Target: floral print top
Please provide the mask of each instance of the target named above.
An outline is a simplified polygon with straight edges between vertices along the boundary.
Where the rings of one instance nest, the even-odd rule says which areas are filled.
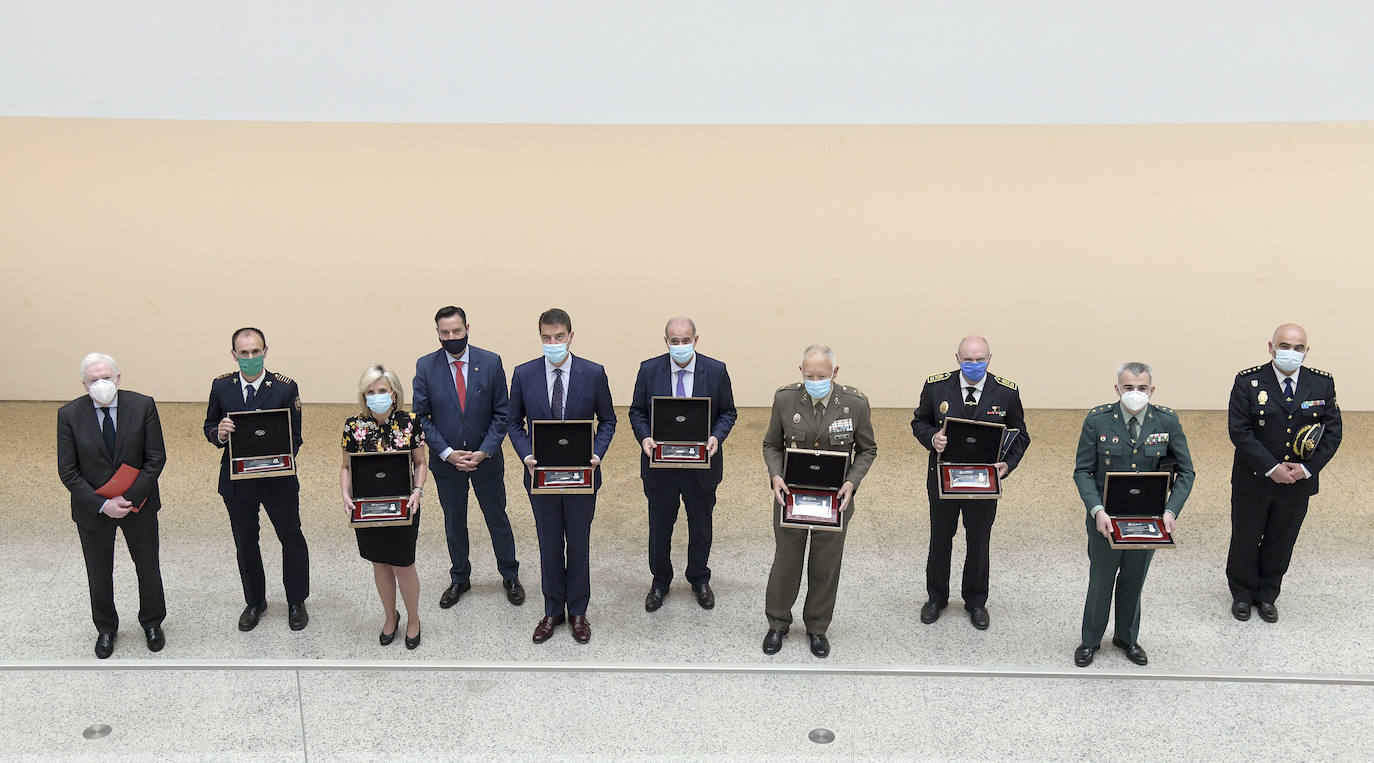
[[[411,450],[425,445],[423,430],[408,411],[397,409],[380,425],[372,415],[357,415],[346,420],[342,435],[342,449],[348,453]]]

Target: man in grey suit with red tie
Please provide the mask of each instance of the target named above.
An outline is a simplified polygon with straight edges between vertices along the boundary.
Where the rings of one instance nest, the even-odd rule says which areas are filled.
[[[536,464],[529,422],[541,420],[596,420],[592,458],[594,488],[599,489],[602,480],[599,465],[611,441],[617,423],[605,370],[601,365],[569,353],[573,335],[570,315],[557,307],[544,312],[537,321],[544,356],[522,364],[514,370],[510,391],[509,438],[525,465],[524,485],[529,492]],[[592,635],[586,612],[590,597],[589,562],[590,530],[595,511],[595,494],[540,495],[530,493],[541,557],[541,579],[545,605],[544,615],[532,635],[535,644],[549,640],[555,628],[567,620],[576,642],[587,643]]]
[[[476,494],[490,537],[508,601],[515,606],[523,604],[526,594],[519,580],[515,542],[506,509],[503,456],[501,446],[507,432],[508,390],[500,356],[469,344],[469,328],[464,309],[448,305],[435,313],[435,326],[441,349],[418,359],[413,384],[413,411],[424,430],[430,454],[430,469],[438,486],[451,564],[450,583],[438,602],[442,608],[451,608],[471,587],[467,511],[469,488]]]
[[[639,370],[628,415],[636,437],[642,446],[641,471],[649,514],[649,565],[653,580],[645,601],[645,611],[653,612],[661,608],[673,575],[671,540],[681,501],[686,511],[688,527],[688,558],[685,575],[701,608],[713,609],[716,597],[709,584],[711,572],[708,565],[712,536],[712,514],[723,471],[722,444],[737,419],[730,379],[724,363],[696,352],[699,337],[692,319],[678,316],[665,325],[665,341],[669,352],[643,362]],[[675,469],[651,468],[650,460],[657,444],[652,437],[651,402],[655,396],[710,397],[711,427],[706,446],[710,469]]]
[[[160,574],[157,512],[161,506],[157,482],[166,460],[159,417],[152,397],[118,388],[121,376],[115,359],[107,355],[93,352],[82,360],[81,375],[87,394],[64,405],[58,412],[57,440],[58,474],[71,495],[71,514],[78,531],[86,567],[93,620],[97,630],[96,656],[103,660],[112,654],[119,622],[114,600],[113,571],[116,528],[122,531],[136,570],[140,603],[139,619],[150,651],[160,651],[166,643],[161,627],[166,614],[163,583]],[[126,485],[115,477],[123,464],[138,471]],[[106,488],[112,481],[122,492],[111,496]]]

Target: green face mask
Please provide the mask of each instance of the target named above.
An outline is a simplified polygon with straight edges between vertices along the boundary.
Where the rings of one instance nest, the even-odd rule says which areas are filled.
[[[256,378],[262,371],[264,366],[265,356],[258,356],[251,358],[239,358],[237,361],[242,375],[247,378]]]

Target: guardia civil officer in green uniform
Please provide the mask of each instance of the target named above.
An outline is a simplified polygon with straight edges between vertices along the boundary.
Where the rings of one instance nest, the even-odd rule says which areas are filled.
[[[1136,665],[1147,665],[1148,657],[1138,642],[1141,591],[1155,550],[1149,549],[1117,550],[1109,545],[1110,519],[1103,506],[1102,494],[1107,471],[1149,472],[1162,470],[1159,465],[1168,457],[1177,462],[1176,477],[1163,516],[1164,527],[1172,535],[1176,519],[1189,494],[1195,477],[1184,433],[1175,411],[1148,403],[1154,391],[1152,368],[1132,361],[1119,367],[1116,388],[1121,402],[1094,407],[1085,418],[1077,451],[1074,479],[1085,506],[1090,573],[1082,623],[1081,643],[1074,654],[1074,664],[1082,668],[1090,665],[1105,633],[1115,591],[1115,632],[1112,641]]]
[[[798,595],[804,559],[807,565],[808,590],[802,613],[812,654],[823,659],[831,650],[826,634],[833,614],[846,532],[855,509],[854,494],[877,454],[868,400],[858,389],[833,383],[839,371],[831,348],[815,344],[803,351],[800,369],[804,382],[789,384],[776,391],[769,424],[763,440],[763,455],[770,475],[775,501],[773,507],[775,552],[766,592],[766,612],[769,628],[761,645],[765,654],[777,654],[792,621],[792,607]],[[779,521],[787,487],[783,476],[785,451],[789,446],[850,453],[845,479],[839,494],[845,529],[840,531],[816,530],[780,527]]]

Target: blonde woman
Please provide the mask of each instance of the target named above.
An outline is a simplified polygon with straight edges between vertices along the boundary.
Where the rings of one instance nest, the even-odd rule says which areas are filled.
[[[414,564],[419,525],[420,497],[428,472],[423,430],[408,411],[402,410],[403,389],[396,374],[385,366],[373,365],[363,373],[358,383],[358,399],[363,412],[345,421],[342,437],[341,487],[343,501],[351,516],[353,510],[349,453],[410,450],[414,489],[407,502],[415,518],[411,525],[367,528],[355,528],[360,556],[372,562],[375,581],[386,618],[378,641],[383,647],[392,643],[399,628],[399,613],[396,607],[396,592],[398,587],[408,612],[405,642],[407,649],[415,649],[420,643],[420,624],[418,608],[419,583]]]

